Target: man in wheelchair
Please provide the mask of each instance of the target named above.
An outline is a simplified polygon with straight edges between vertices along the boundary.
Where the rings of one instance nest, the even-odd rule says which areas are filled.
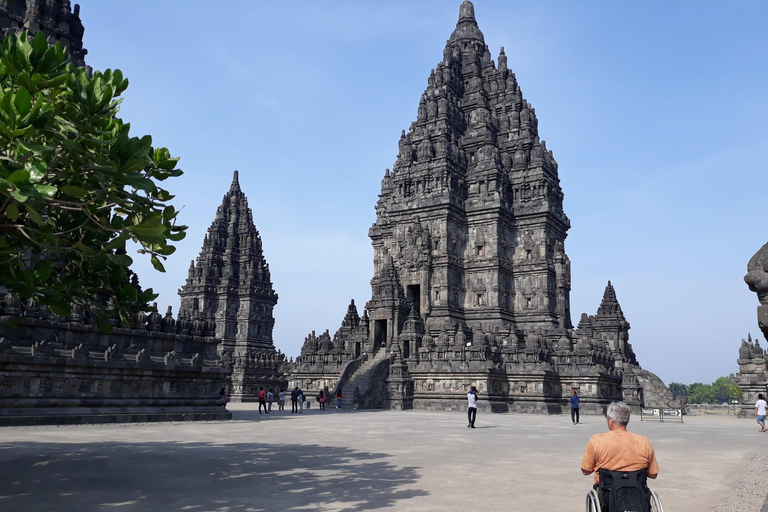
[[[601,510],[613,512],[612,504],[620,510],[649,510],[651,494],[646,485],[646,478],[656,479],[659,471],[653,447],[648,439],[644,436],[628,432],[626,428],[630,418],[630,411],[627,405],[622,402],[613,402],[608,407],[606,417],[609,432],[593,435],[588,442],[580,469],[585,476],[594,473],[594,488],[599,499]]]

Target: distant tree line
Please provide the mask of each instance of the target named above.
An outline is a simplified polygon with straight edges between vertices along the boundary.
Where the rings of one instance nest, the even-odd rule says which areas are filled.
[[[728,403],[742,400],[741,388],[727,377],[721,377],[711,384],[695,383],[689,385],[673,382],[667,387],[675,399],[681,396],[688,396],[688,403],[697,404],[717,404]]]

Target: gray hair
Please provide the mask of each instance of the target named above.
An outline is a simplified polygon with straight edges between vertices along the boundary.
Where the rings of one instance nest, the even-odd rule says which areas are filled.
[[[613,402],[607,407],[606,417],[611,418],[616,425],[624,427],[629,423],[630,417],[630,408],[623,402]]]

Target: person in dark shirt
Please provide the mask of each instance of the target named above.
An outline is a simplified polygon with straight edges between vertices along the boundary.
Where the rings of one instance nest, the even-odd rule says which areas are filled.
[[[570,398],[571,410],[571,416],[573,424],[575,425],[579,424],[579,403],[580,399],[575,388],[572,390],[572,394]]]
[[[291,400],[292,408],[291,413],[294,413],[298,412],[297,405],[298,398],[299,394],[299,389],[300,388],[296,387],[295,388],[291,393]]]

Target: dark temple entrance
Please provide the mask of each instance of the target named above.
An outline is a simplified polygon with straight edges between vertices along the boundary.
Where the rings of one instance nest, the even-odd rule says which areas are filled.
[[[407,300],[413,304],[416,312],[419,316],[421,314],[420,307],[421,302],[420,299],[420,285],[407,285],[406,292]]]
[[[387,320],[375,320],[374,329],[374,352],[378,347],[386,346],[387,334]]]

